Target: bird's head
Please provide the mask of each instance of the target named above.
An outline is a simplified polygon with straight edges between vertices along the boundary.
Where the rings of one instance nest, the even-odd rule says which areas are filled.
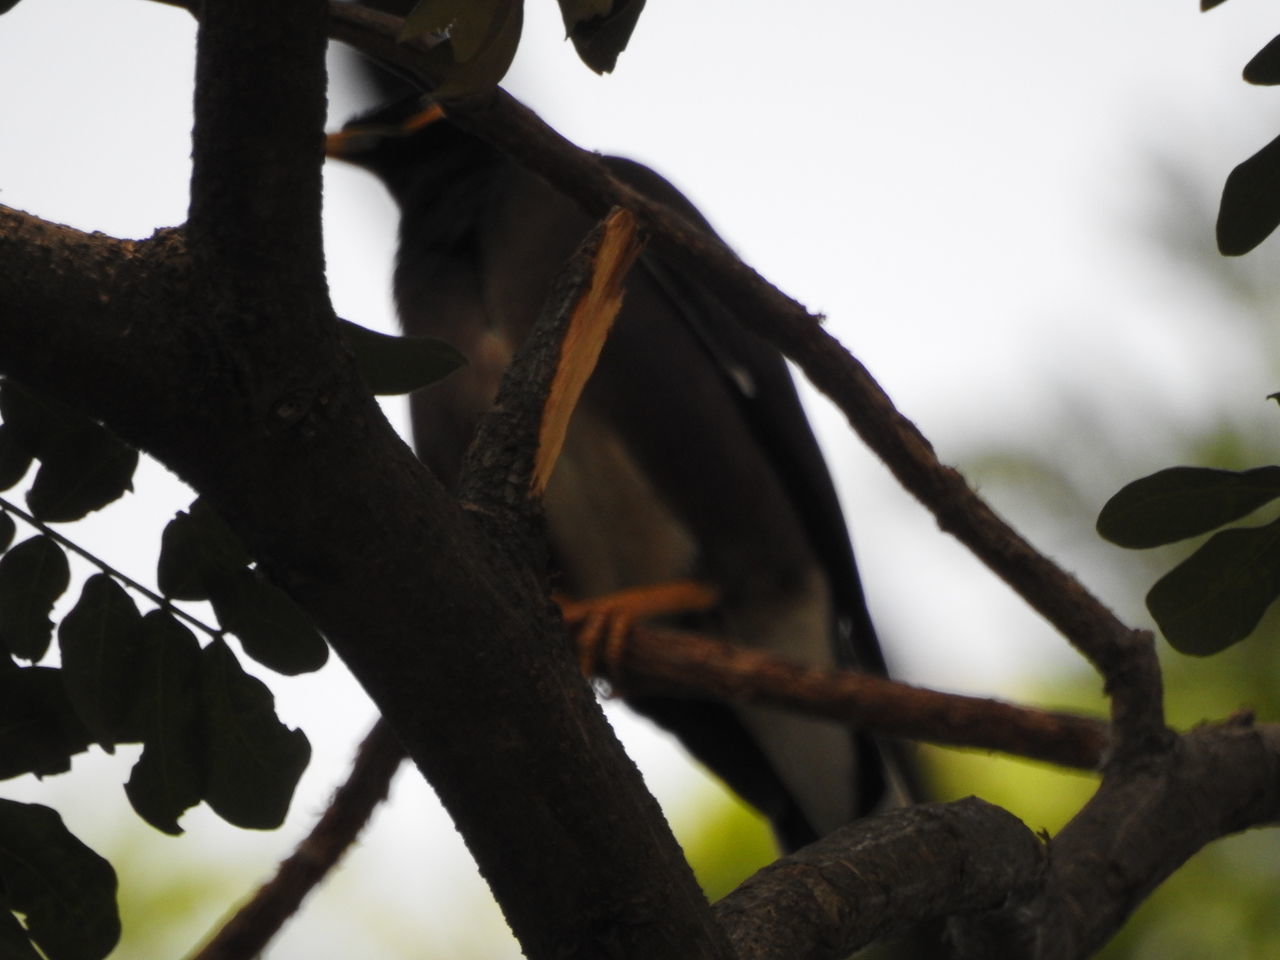
[[[501,155],[490,146],[447,120],[439,104],[428,96],[412,95],[375,108],[348,121],[341,130],[326,136],[325,155],[364,168],[379,177],[403,208],[410,208],[448,188],[454,188],[476,176],[483,177],[501,161]]]

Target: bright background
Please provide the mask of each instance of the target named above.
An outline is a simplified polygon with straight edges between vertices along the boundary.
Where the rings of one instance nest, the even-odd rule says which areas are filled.
[[[1014,522],[1136,625],[1148,623],[1140,601],[1153,569],[1092,535],[1092,516],[1122,483],[1203,451],[1206,437],[1274,449],[1275,334],[1259,323],[1278,253],[1273,242],[1239,264],[1213,260],[1212,219],[1225,173],[1280,131],[1280,91],[1247,87],[1239,69],[1275,33],[1274,9],[1262,0],[1235,0],[1206,15],[1190,0],[1116,0],[857,3],[651,2],[615,75],[598,79],[577,62],[551,0],[529,0],[523,47],[507,86],[579,145],[648,162],[683,189],[744,258],[828,322],[937,447],[943,460],[961,466]],[[185,220],[194,22],[184,11],[136,0],[23,0],[0,24],[0,202],[85,229],[138,238]],[[871,605],[899,677],[928,686],[1050,703],[1097,702],[1097,686],[1052,631],[947,539],[817,399],[809,398],[850,518]],[[167,839],[136,820],[121,791],[133,754],[80,756],[70,776],[0,785],[0,795],[50,803],[120,871],[127,937],[115,957],[179,956],[286,853],[323,805],[373,716],[364,696],[336,664],[314,677],[273,681],[282,717],[306,730],[316,752],[285,829],[266,834],[235,831],[201,809],[187,815],[185,837]],[[455,832],[418,776],[402,771],[393,798],[352,856],[268,953],[279,960],[385,956],[514,957],[518,954]],[[660,734],[611,706],[610,715],[712,883],[730,883],[765,853],[761,828],[729,814],[725,797]],[[370,177],[333,166],[327,178],[329,276],[340,315],[391,330],[389,293],[395,211]],[[146,465],[127,501],[65,531],[115,565],[147,580],[161,525],[191,498],[161,467]],[[950,760],[940,776],[956,795],[975,791],[1009,804],[1034,827],[1056,827],[1089,786],[1070,776],[1030,790],[1037,768],[975,760],[963,769]],[[1143,956],[1194,956],[1186,932],[1168,925],[1132,948]],[[332,128],[363,106],[339,61],[332,95]],[[1179,720],[1221,715],[1243,701],[1229,685],[1221,702],[1193,702]],[[1229,905],[1197,925],[1231,933],[1248,926]],[[1248,955],[1230,939],[1213,943],[1231,957]],[[1275,880],[1275,856],[1256,869]]]

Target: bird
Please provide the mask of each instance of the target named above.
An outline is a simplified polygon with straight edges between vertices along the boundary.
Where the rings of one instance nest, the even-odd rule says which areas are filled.
[[[814,666],[845,666],[885,676],[885,660],[868,610],[838,496],[780,351],[743,327],[728,307],[687,270],[646,249],[628,275],[623,305],[574,414],[543,503],[558,592],[584,602],[635,588],[691,581],[711,587],[717,605],[673,619],[676,625]],[[406,96],[356,117],[328,140],[327,153],[375,174],[400,207],[399,242],[392,286],[404,332],[444,339],[468,357],[468,365],[411,398],[412,431],[418,456],[447,486],[455,483],[475,424],[492,403],[504,370],[537,316],[557,273],[594,221],[550,184],[446,118],[423,122],[430,99]],[[886,803],[896,779],[889,750],[874,737],[839,724],[763,707],[625,694],[629,707],[675,734],[689,752],[769,820],[782,851],[793,851]],[[602,161],[617,179],[680,213],[699,229],[715,233],[695,207],[663,177],[635,161],[607,156]]]

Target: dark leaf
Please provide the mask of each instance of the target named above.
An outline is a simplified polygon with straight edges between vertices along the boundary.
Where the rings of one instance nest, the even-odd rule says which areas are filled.
[[[70,768],[70,757],[88,748],[91,738],[76,714],[67,695],[60,670],[46,667],[17,667],[5,658],[0,667],[0,780],[29,773],[41,776],[65,772]]]
[[[187,600],[208,600],[210,582],[232,575],[247,566],[251,559],[245,547],[216,512],[201,499],[196,499],[186,512],[179,512],[163,531],[157,576],[160,592],[166,597]]]
[[[43,960],[31,943],[25,929],[15,916],[10,912],[12,908],[0,890],[0,957],[4,960]]]
[[[8,513],[0,512],[0,553],[6,551],[11,544],[16,532],[16,525],[13,519]]]
[[[137,452],[122,442],[109,430],[65,404],[33,393],[10,379],[0,384],[0,411],[6,427],[6,442],[42,462],[27,498],[33,512],[42,519],[51,522],[74,520],[113,501],[129,489],[138,457]],[[8,469],[15,472],[18,466],[10,464]],[[7,455],[11,458],[21,455],[14,452]]]
[[[1126,548],[1150,548],[1209,532],[1229,522],[1243,517],[1280,495],[1280,467],[1269,466],[1241,472],[1197,467],[1170,468],[1128,484],[1105,504],[1097,521],[1097,531],[1108,540]]]
[[[1250,251],[1267,238],[1280,221],[1280,136],[1232,170],[1225,183],[1217,222],[1217,241],[1220,253],[1230,256],[1241,255]]]
[[[402,42],[429,34],[439,34],[444,39],[422,54],[421,61],[427,72],[437,80],[432,95],[443,98],[475,94],[490,90],[502,79],[514,57],[522,29],[523,17],[523,0],[421,0],[406,19],[398,39]]]
[[[343,320],[340,324],[355,358],[361,376],[374,395],[392,395],[405,394],[438,381],[466,363],[466,358],[453,347],[441,340],[427,337],[399,337],[383,334]]]
[[[39,454],[40,465],[26,498],[32,513],[45,522],[67,522],[75,520],[114,501],[132,488],[132,478],[138,462],[138,453],[100,425],[85,420],[78,428],[63,433],[45,445]]]
[[[0,14],[7,13],[15,7],[20,0],[0,0]]]
[[[142,620],[143,651],[137,677],[136,725],[142,730],[143,753],[134,766],[124,790],[138,815],[158,829],[174,836],[182,832],[177,819],[204,796],[204,756],[201,721],[200,688],[201,653],[195,636],[167,612],[153,609]]]
[[[12,909],[24,915],[28,934],[51,960],[99,960],[109,954],[120,937],[120,926],[116,905],[116,878],[112,866],[69,832],[56,812],[44,806],[0,799],[0,884]]]
[[[1262,50],[1251,59],[1244,69],[1243,76],[1246,81],[1254,84],[1265,85],[1271,85],[1280,84],[1280,36],[1276,36]]]
[[[69,582],[69,566],[63,549],[47,536],[39,535],[22,542],[0,557],[0,641],[13,656],[33,661],[39,660],[47,650],[52,634],[52,623],[49,616],[56,600],[65,590]]]
[[[310,746],[302,731],[285,727],[275,715],[273,698],[266,685],[244,672],[226,643],[216,639],[201,652],[202,703],[205,711],[204,731],[208,762],[205,799],[213,810],[229,822],[243,828],[274,829],[283,822],[296,784],[310,757]]]
[[[626,47],[645,4],[645,0],[559,0],[567,33],[584,63],[597,73],[608,73],[614,69],[618,56]]]
[[[1189,558],[1158,581],[1147,594],[1147,606],[1170,643],[1184,654],[1211,655],[1245,638],[1255,628],[1268,606],[1280,595],[1280,520],[1261,527],[1228,529],[1213,536]]]
[[[99,572],[88,579],[75,606],[61,621],[58,632],[64,682],[74,708],[95,739],[110,753],[115,743],[128,736],[125,724],[137,693],[137,673],[141,642],[140,635],[142,618],[132,598],[113,578]]]
[[[1224,0],[1201,0],[1200,9],[1201,7],[1202,12],[1210,10],[1226,1]]]
[[[0,422],[0,490],[10,489],[26,475],[32,461],[32,454],[18,441],[11,425]]]
[[[308,616],[286,594],[251,571],[243,570],[216,583],[212,591],[212,603],[220,624],[239,638],[246,653],[261,664],[283,674],[294,675],[319,669],[327,661],[328,647]]]

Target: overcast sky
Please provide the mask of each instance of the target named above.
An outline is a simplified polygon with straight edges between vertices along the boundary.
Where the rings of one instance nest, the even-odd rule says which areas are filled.
[[[1194,422],[1207,408],[1249,406],[1277,388],[1273,371],[1214,331],[1229,320],[1205,288],[1151,241],[1153,217],[1169,200],[1158,160],[1176,159],[1210,218],[1223,176],[1280,129],[1280,90],[1250,88],[1238,79],[1241,66],[1273,35],[1274,7],[1263,0],[1234,0],[1206,15],[1190,0],[1116,0],[860,3],[650,2],[614,77],[597,78],[577,62],[550,0],[529,0],[524,45],[507,86],[579,145],[648,162],[684,190],[743,257],[792,296],[828,316],[830,325],[949,460],[1055,421],[1065,402],[1090,404],[1108,430],[1136,429],[1147,409]],[[187,202],[193,21],[184,11],[136,0],[24,0],[0,24],[0,202],[79,227],[135,238],[183,221]],[[874,614],[902,674],[920,683],[1007,696],[1069,659],[1062,643],[951,544],[820,404],[816,417],[845,501]],[[460,846],[425,788],[411,775],[352,866],[271,956],[325,959],[370,951],[371,930],[391,944],[430,938],[421,955],[494,950],[450,909],[422,911],[447,891],[467,906],[484,896]],[[265,872],[322,803],[372,713],[336,666],[320,677],[275,683],[283,715],[306,729],[318,753],[286,832],[242,835],[196,812],[185,823],[205,840],[148,838],[153,845],[202,843]],[[355,170],[331,169],[326,203],[331,284],[340,314],[388,330],[392,207],[372,180]],[[153,561],[124,542],[145,541],[190,497],[153,467],[141,475],[131,502],[74,531],[113,562],[145,578]],[[626,732],[661,795],[673,804],[695,776],[648,730],[627,722]],[[130,817],[122,795],[68,816],[88,836]],[[1103,555],[1082,536],[1046,544],[1090,583],[1092,558]],[[92,757],[76,766],[111,783],[127,777],[128,760]],[[333,127],[360,108],[340,72],[332,95]],[[1130,478],[1106,460],[1105,444],[1087,464],[1111,490]],[[1140,597],[1107,597],[1129,616],[1140,616]],[[0,784],[0,794],[36,798],[34,789]],[[1212,222],[1206,217],[1194,236],[1211,246]],[[63,796],[84,790],[60,777]],[[1275,258],[1272,243],[1253,256]]]

